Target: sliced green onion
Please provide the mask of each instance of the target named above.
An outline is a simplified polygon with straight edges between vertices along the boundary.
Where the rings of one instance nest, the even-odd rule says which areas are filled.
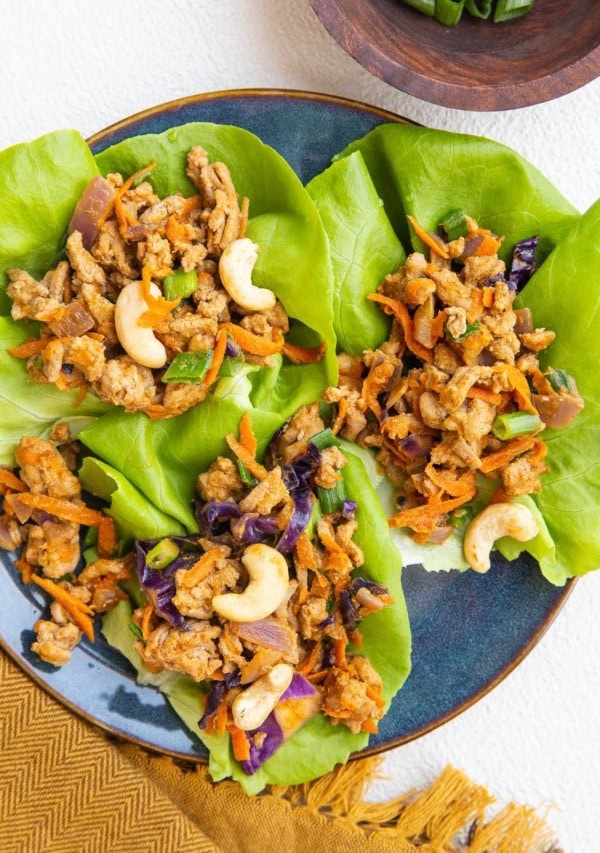
[[[519,411],[496,416],[492,426],[492,431],[495,436],[502,440],[507,440],[521,435],[537,433],[545,426],[538,416],[525,411]]]
[[[86,566],[98,559],[99,555],[97,548],[94,546],[90,546],[82,551],[82,555]]]
[[[435,13],[435,8],[436,4],[435,0],[404,0],[405,4],[410,6],[422,13],[429,16],[433,16]]]
[[[309,539],[314,539],[316,528],[323,515],[321,507],[318,501],[314,501],[313,504],[311,516],[309,521],[305,529],[305,532]]]
[[[558,392],[562,389],[568,390],[570,392],[577,392],[577,389],[575,381],[567,372],[561,369],[555,369],[550,372],[547,377],[550,384],[554,390]]]
[[[179,554],[179,547],[172,539],[166,538],[156,544],[146,555],[146,563],[148,567],[154,570],[160,570],[165,568],[173,562]]]
[[[436,0],[435,9],[435,17],[438,22],[444,26],[449,27],[455,26],[460,20],[465,4],[465,0]]]
[[[462,236],[466,236],[468,232],[468,227],[466,215],[462,210],[455,209],[448,212],[444,219],[439,225],[442,230],[447,241],[452,241]]]
[[[244,484],[250,486],[254,487],[259,481],[252,475],[248,469],[241,460],[237,459],[236,460],[240,478]]]
[[[462,527],[472,520],[475,514],[473,506],[467,504],[456,509],[451,512],[448,517],[448,523],[450,527],[457,528]]]
[[[196,290],[198,286],[198,274],[196,270],[186,271],[182,269],[178,269],[172,275],[166,276],[163,282],[163,287],[164,295],[167,300],[172,300],[179,297],[184,298],[191,296]]]
[[[130,621],[128,625],[129,630],[139,639],[143,639],[143,635],[141,630],[134,622]]]
[[[466,0],[465,7],[468,13],[475,17],[482,19],[486,19],[490,16],[492,8],[492,0]]]
[[[493,22],[496,23],[505,21],[520,17],[530,12],[533,6],[534,0],[497,0],[494,12]]]
[[[326,429],[312,436],[309,440],[312,444],[316,446],[319,450],[323,450],[333,446],[340,446],[340,442],[330,428],[326,428]]]
[[[347,498],[345,486],[343,479],[338,481],[335,487],[328,489],[317,486],[316,491],[318,500],[322,511],[324,515],[328,515],[338,512],[342,509],[344,502]]]
[[[477,322],[471,324],[467,324],[465,331],[461,336],[455,338],[447,329],[445,330],[448,337],[453,341],[457,343],[460,343],[466,339],[480,330],[480,324]]]
[[[190,352],[178,353],[173,360],[161,379],[165,382],[179,382],[200,383],[204,378],[213,359],[213,350],[200,350]]]

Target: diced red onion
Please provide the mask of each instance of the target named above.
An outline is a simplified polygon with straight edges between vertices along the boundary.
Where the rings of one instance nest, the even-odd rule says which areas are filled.
[[[232,623],[232,627],[240,638],[266,648],[273,649],[285,655],[291,654],[294,650],[294,645],[295,634],[286,626],[269,617],[254,622],[242,623]]]
[[[69,303],[65,308],[61,317],[57,320],[49,323],[49,327],[54,334],[60,337],[77,337],[82,335],[94,327],[95,323],[93,316],[87,310],[81,300],[77,299]]]
[[[78,230],[82,236],[82,243],[85,249],[90,249],[95,241],[101,223],[109,213],[115,198],[115,188],[110,182],[100,175],[96,175],[91,179],[78,202],[68,227],[68,234]]]

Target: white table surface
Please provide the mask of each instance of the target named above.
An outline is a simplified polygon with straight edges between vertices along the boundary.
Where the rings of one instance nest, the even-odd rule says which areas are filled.
[[[383,107],[429,126],[485,135],[512,146],[539,167],[580,211],[600,197],[600,80],[549,103],[507,112],[482,113],[452,110],[421,102],[374,78],[343,52],[323,28],[305,0],[107,0],[93,4],[87,0],[2,0],[0,7],[0,149],[62,127],[75,127],[87,136],[132,113],[177,98],[202,92],[251,87],[289,88],[345,96]],[[511,800],[549,809],[549,819],[567,853],[597,853],[600,849],[600,723],[597,715],[600,689],[600,572],[580,581],[543,639],[514,672],[472,708],[430,734],[386,754],[384,768],[387,778],[373,786],[370,797],[378,800],[430,782],[447,763],[463,769],[471,778],[490,787],[501,805]]]

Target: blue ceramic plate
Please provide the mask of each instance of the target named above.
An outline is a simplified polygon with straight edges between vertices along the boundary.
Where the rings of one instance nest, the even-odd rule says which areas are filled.
[[[557,589],[544,580],[533,561],[524,559],[510,564],[498,559],[488,574],[450,572],[432,575],[413,565],[404,570],[404,585],[413,632],[413,671],[369,745],[361,754],[378,752],[417,738],[466,709],[511,672],[536,643],[563,604],[572,585]],[[69,665],[59,670],[38,660],[30,651],[33,625],[46,609],[43,594],[37,589],[23,587],[6,551],[1,554],[7,570],[1,574],[0,587],[3,599],[0,642],[9,655],[42,687],[75,712],[112,733],[156,751],[189,760],[205,760],[206,749],[181,723],[157,689],[138,686],[129,664],[100,638],[92,645],[85,639],[77,648]],[[197,96],[163,105],[133,116],[95,135],[90,142],[95,153],[133,135],[158,132],[192,121],[204,121],[242,126],[279,151],[305,182],[328,165],[333,155],[383,121],[404,121],[397,116],[355,102],[306,93],[273,90],[243,91]]]

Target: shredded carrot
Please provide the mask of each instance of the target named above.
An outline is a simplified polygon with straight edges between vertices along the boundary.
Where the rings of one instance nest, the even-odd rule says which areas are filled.
[[[323,342],[317,346],[313,347],[303,347],[286,342],[282,346],[282,353],[291,361],[296,364],[309,364],[318,362],[322,358],[326,351],[327,345]]]
[[[174,244],[188,240],[190,228],[188,224],[183,223],[175,214],[171,214],[167,220],[165,228],[165,233],[169,241]]]
[[[215,567],[217,560],[224,555],[224,549],[220,547],[216,547],[207,551],[201,556],[197,562],[192,565],[185,575],[185,586],[188,588],[195,586],[207,577]]]
[[[414,336],[414,331],[413,322],[406,305],[400,300],[387,297],[377,293],[371,293],[367,298],[378,303],[383,305],[385,312],[393,315],[403,329],[407,347],[418,357],[427,362],[433,362],[433,357],[432,352],[417,341]]]
[[[495,299],[495,291],[493,287],[483,287],[482,291],[483,305],[484,308],[489,308],[493,307]]]
[[[83,506],[76,505],[65,499],[37,493],[25,492],[18,495],[19,501],[30,508],[43,510],[64,520],[89,526],[97,527],[105,516],[102,512]]]
[[[251,474],[257,479],[261,481],[267,477],[268,471],[259,463],[255,459],[239,441],[232,435],[227,435],[225,439],[229,447]]]
[[[492,391],[490,389],[474,385],[467,391],[466,397],[473,399],[475,398],[480,399],[493,405],[499,406],[503,404],[504,400],[501,394]]]
[[[246,232],[249,216],[249,197],[243,197],[240,214],[238,237],[243,238]]]
[[[227,730],[228,718],[228,706],[226,696],[218,705],[215,715],[215,728],[217,733],[221,735],[225,734]]]
[[[407,281],[404,291],[404,297],[406,302],[410,304],[422,304],[431,294],[435,292],[435,284],[432,279],[425,277],[419,277]]]
[[[321,670],[308,674],[310,675],[304,676],[313,684],[317,684],[325,680],[328,674],[328,670]]]
[[[320,567],[321,563],[320,559],[320,555],[307,534],[303,532],[298,539],[294,548],[294,559],[297,572],[302,570],[306,571],[313,570]]]
[[[361,731],[366,733],[377,734],[378,732],[378,725],[376,721],[372,719],[368,719],[363,722],[361,726]]]
[[[14,564],[19,571],[21,576],[21,579],[24,584],[30,584],[32,580],[33,574],[33,568],[31,564],[22,556],[16,560]]]
[[[375,415],[377,419],[381,419],[382,411],[381,406],[378,399],[380,394],[388,385],[393,376],[394,372],[396,368],[393,360],[387,359],[378,364],[373,364],[362,383],[361,396],[367,409],[370,409]]]
[[[228,728],[230,734],[233,753],[234,758],[238,761],[247,761],[250,757],[250,744],[245,732],[232,724],[229,724]]]
[[[142,638],[145,642],[147,640],[151,632],[151,622],[153,617],[154,611],[152,603],[148,602],[145,606],[142,614],[141,625]]]
[[[94,629],[93,622],[88,614],[92,613],[91,609],[67,590],[55,583],[32,573],[31,580],[52,596],[56,601],[60,603],[71,617],[75,623],[92,642],[94,641]]]
[[[473,490],[461,495],[445,500],[432,498],[425,504],[402,510],[387,520],[391,528],[408,527],[417,533],[430,532],[434,529],[437,517],[450,511],[467,502],[477,493]]]
[[[444,335],[444,328],[447,318],[447,313],[446,309],[442,309],[435,316],[432,321],[431,332],[433,341],[437,341]]]
[[[184,217],[188,216],[192,212],[201,208],[202,201],[200,195],[196,194],[187,198],[182,206],[181,212],[180,216]]]
[[[282,350],[285,342],[282,335],[276,340],[272,340],[252,333],[242,327],[230,322],[222,324],[221,328],[231,335],[231,336],[241,349],[253,355],[266,356],[276,354]]]
[[[245,412],[240,421],[239,430],[239,438],[240,442],[245,448],[254,457],[256,456],[257,444],[257,440],[253,430],[252,422],[249,413]]]
[[[536,438],[534,446],[528,457],[529,462],[534,466],[543,462],[548,450],[546,443],[542,439]]]
[[[333,527],[329,521],[325,519],[321,519],[317,526],[317,534],[319,539],[327,551],[333,553],[343,553],[343,547],[336,541]]]
[[[315,668],[320,658],[322,647],[322,643],[318,641],[314,643],[314,644],[310,652],[302,661],[298,667],[296,667],[296,672],[305,676],[312,672]]]
[[[15,347],[7,349],[7,352],[13,357],[21,359],[26,359],[43,351],[48,344],[53,340],[57,339],[52,336],[47,337],[37,338],[27,340]]]
[[[27,491],[28,487],[10,470],[8,468],[0,467],[0,485],[7,487],[13,491],[20,492]]]
[[[536,439],[530,435],[524,435],[517,437],[506,443],[498,450],[488,454],[483,457],[479,470],[483,473],[488,473],[496,470],[531,448],[535,445]]]
[[[466,471],[458,477],[452,477],[447,473],[436,468],[432,462],[429,462],[425,468],[425,473],[433,483],[452,497],[458,497],[470,492],[472,495],[476,487],[476,481],[475,474],[471,471]]]
[[[448,259],[448,252],[442,242],[433,235],[429,233],[417,222],[413,216],[409,215],[407,217],[415,233],[423,243],[431,249],[435,254],[444,259]]]
[[[333,640],[334,655],[336,666],[343,669],[347,667],[346,651],[347,641],[347,637]]]
[[[331,717],[335,719],[347,719],[351,716],[352,712],[346,709],[331,709],[326,707],[323,710],[326,716]]]
[[[145,327],[152,327],[156,325],[169,315],[172,310],[178,306],[181,301],[181,297],[171,300],[167,300],[162,296],[153,296],[151,293],[151,288],[153,269],[147,264],[142,267],[142,294],[149,310],[143,313],[138,321],[139,325]]]
[[[131,174],[123,184],[117,189],[117,193],[121,196],[125,194],[133,185],[147,176],[156,168],[157,163],[153,161],[144,167]]]
[[[211,363],[206,373],[203,384],[208,387],[214,383],[218,376],[219,371],[223,363],[227,346],[227,333],[221,329],[217,334],[216,342]]]
[[[367,686],[366,691],[366,695],[376,704],[378,708],[382,708],[386,705],[386,701],[379,690],[375,690],[373,687]]]
[[[82,404],[87,394],[88,390],[88,382],[82,381],[79,385],[79,392],[75,401],[74,402],[74,407],[79,408]]]
[[[109,516],[103,515],[98,524],[98,539],[97,541],[98,551],[101,557],[110,557],[116,552],[118,544],[118,538],[115,524],[113,519]]]
[[[363,639],[360,630],[356,629],[348,633],[349,640],[356,649],[362,648]]]
[[[482,241],[473,252],[472,255],[477,257],[486,256],[492,256],[496,255],[503,241],[503,238],[495,238],[489,231],[488,233],[484,233]]]
[[[538,411],[533,404],[529,387],[526,377],[515,365],[509,364],[499,364],[493,369],[504,378],[513,391],[517,403],[520,409],[537,415]]]

